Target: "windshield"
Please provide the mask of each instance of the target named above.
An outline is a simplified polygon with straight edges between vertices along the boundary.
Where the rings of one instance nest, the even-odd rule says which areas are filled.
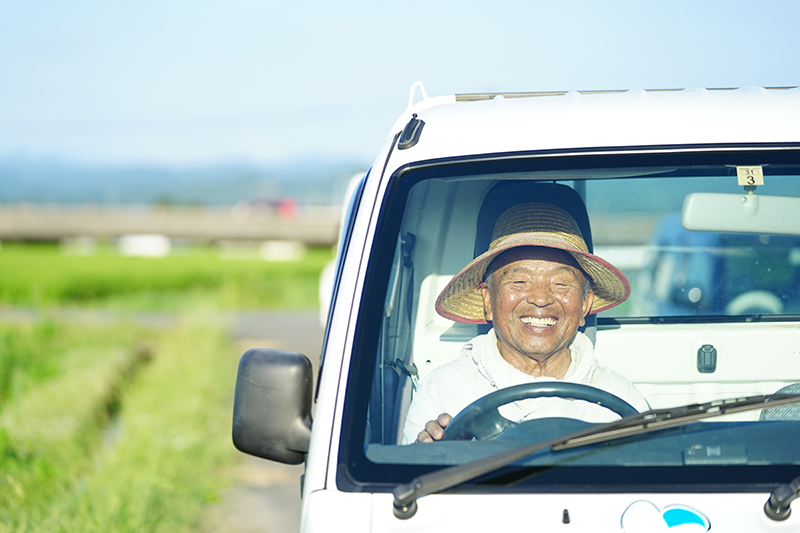
[[[340,450],[347,475],[339,478],[343,488],[407,482],[415,476],[582,430],[634,412],[782,392],[800,393],[800,237],[800,225],[767,232],[759,216],[732,231],[685,229],[687,215],[712,220],[729,208],[726,200],[748,196],[763,198],[800,198],[800,160],[795,152],[725,152],[546,157],[447,162],[403,169],[392,176],[380,217],[361,307],[345,407],[349,411]],[[465,267],[490,249],[496,221],[509,209],[531,203],[556,205],[574,219],[588,250],[589,262],[572,265],[591,279],[594,297],[613,300],[612,305],[587,315],[571,345],[565,374],[526,376],[524,370],[490,358],[503,356],[504,331],[500,317],[486,324],[454,318],[461,311],[437,312],[437,298],[456,280],[469,279]],[[756,409],[610,442],[568,450],[538,452],[474,483],[521,487],[587,485],[626,487],[641,485],[660,490],[680,484],[706,484],[717,468],[726,468],[728,485],[781,482],[800,473],[800,407],[790,405],[769,409]],[[542,382],[561,396],[504,397],[507,405],[487,408],[509,422],[467,420],[461,439],[419,443],[414,437],[425,428],[419,417],[448,407],[451,417],[470,410],[467,405],[495,389],[531,384],[541,390]],[[631,288],[628,298],[612,297],[590,266],[599,262],[612,265]],[[721,212],[687,213],[687,196],[697,193],[711,194]],[[755,187],[740,182],[736,169],[756,167],[763,175],[763,183]],[[584,397],[583,385],[609,392],[615,399]],[[529,329],[546,330],[545,325],[528,319]],[[579,388],[560,390],[560,382],[576,383]],[[566,317],[551,318],[557,330]]]

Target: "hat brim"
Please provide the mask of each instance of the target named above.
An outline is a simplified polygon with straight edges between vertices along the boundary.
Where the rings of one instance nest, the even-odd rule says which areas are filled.
[[[508,236],[497,246],[475,258],[451,279],[439,295],[435,304],[436,311],[444,317],[461,323],[486,324],[483,301],[479,286],[483,282],[486,270],[493,259],[505,251],[522,246],[533,246],[551,248],[565,251],[573,257],[586,275],[590,278],[594,294],[594,302],[588,314],[595,313],[614,307],[625,301],[630,295],[630,283],[621,271],[607,261],[595,255],[577,248],[567,241],[549,233],[520,233]]]

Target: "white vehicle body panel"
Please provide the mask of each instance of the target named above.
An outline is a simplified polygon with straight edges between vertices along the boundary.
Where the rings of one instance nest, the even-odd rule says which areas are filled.
[[[319,381],[315,413],[315,427],[324,428],[312,433],[304,485],[304,494],[327,487],[328,472],[336,473],[336,456],[330,452],[337,448],[341,422],[341,408],[345,391],[346,374],[342,371],[348,364],[354,326],[358,312],[360,288],[363,284],[363,269],[361,264],[369,247],[374,229],[372,211],[377,195],[375,190],[379,181],[373,178],[366,183],[355,217],[351,239],[343,257],[343,265],[338,289],[331,302],[331,317],[326,334],[326,339],[322,361],[326,371],[319,374],[325,377]],[[380,154],[386,154],[392,147],[388,142]],[[304,515],[309,499],[304,498]]]
[[[434,495],[421,502],[419,512],[409,520],[399,521],[392,513],[392,497],[388,494],[350,494],[333,491],[321,491],[308,495],[315,513],[304,515],[303,530],[352,533],[367,532],[481,531],[530,530],[536,531],[621,532],[623,519],[629,507],[635,504],[650,503],[653,509],[663,510],[675,505],[685,505],[689,502],[704,511],[714,531],[759,533],[796,531],[800,526],[800,516],[793,516],[784,522],[777,523],[766,518],[761,510],[768,494],[669,494],[657,493],[635,494],[552,494],[531,495],[515,494],[476,495],[458,494]],[[659,515],[654,512],[636,520],[628,519],[626,532],[633,533],[695,532],[704,530],[690,525],[669,528],[659,522]],[[568,513],[569,523],[564,523],[564,510]]]

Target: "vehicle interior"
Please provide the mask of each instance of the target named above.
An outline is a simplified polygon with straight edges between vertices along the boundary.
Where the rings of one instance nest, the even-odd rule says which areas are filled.
[[[620,268],[631,282],[632,294],[626,303],[588,318],[584,332],[593,340],[598,361],[632,381],[654,409],[800,389],[800,227],[793,213],[771,234],[757,217],[743,225],[732,222],[732,232],[687,230],[680,221],[687,216],[685,202],[692,193],[719,195],[723,198],[748,196],[800,199],[800,168],[781,163],[763,164],[763,185],[745,189],[737,179],[740,157],[719,158],[711,163],[641,165],[593,166],[582,160],[572,168],[527,168],[516,163],[506,171],[436,175],[436,169],[428,169],[400,190],[394,217],[385,224],[397,233],[389,271],[375,275],[380,278],[382,313],[367,414],[365,442],[369,457],[376,462],[396,462],[405,416],[418,384],[435,368],[457,358],[463,344],[490,326],[452,322],[436,314],[433,302],[453,275],[487,248],[494,221],[508,206],[538,200],[556,204],[573,214],[591,251]],[[800,419],[800,408],[759,409],[713,419],[722,422],[756,422],[760,420]],[[704,212],[700,226],[718,217]]]

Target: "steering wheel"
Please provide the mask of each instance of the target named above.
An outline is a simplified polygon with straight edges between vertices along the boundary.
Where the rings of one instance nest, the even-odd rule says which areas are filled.
[[[623,417],[639,412],[624,400],[611,393],[588,385],[559,381],[542,383],[528,383],[504,388],[489,394],[473,402],[456,415],[446,427],[443,440],[458,440],[464,436],[473,437],[480,441],[496,437],[508,429],[518,426],[519,423],[508,420],[499,413],[498,408],[511,402],[538,397],[556,397],[586,401],[597,404]]]

